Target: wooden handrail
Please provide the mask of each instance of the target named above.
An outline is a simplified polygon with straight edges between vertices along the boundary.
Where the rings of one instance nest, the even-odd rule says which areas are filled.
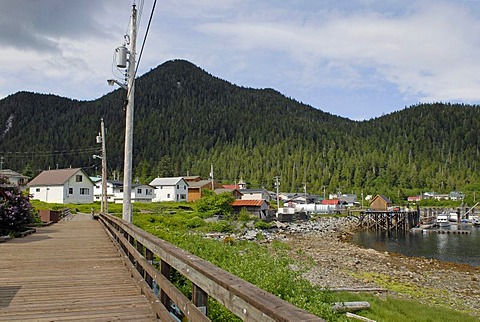
[[[254,321],[325,321],[319,317],[297,307],[218,267],[213,264],[148,233],[133,225],[111,215],[105,214],[100,214],[99,219],[110,233],[113,239],[118,245],[125,258],[143,277],[144,281],[142,285],[151,289],[144,291],[156,293],[156,288],[152,281],[158,285],[160,290],[157,298],[151,300],[157,309],[157,316],[163,315],[166,310],[171,311],[170,304],[172,303],[191,321],[210,321],[205,315],[207,308],[207,300],[208,296],[215,299],[233,313],[243,320]],[[191,281],[194,287],[192,301],[183,295],[170,281],[170,272],[172,268]],[[151,264],[153,254],[160,258],[160,271]]]

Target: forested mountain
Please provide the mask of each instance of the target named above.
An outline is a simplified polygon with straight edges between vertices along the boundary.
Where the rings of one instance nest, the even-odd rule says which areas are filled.
[[[455,105],[442,103],[414,106],[370,121],[356,122],[329,114],[290,99],[271,89],[254,89],[239,87],[215,77],[186,61],[178,60],[167,62],[137,79],[135,100],[134,159],[134,177],[144,183],[157,176],[201,175],[208,178],[210,164],[214,165],[215,178],[227,182],[234,182],[242,177],[254,187],[262,186],[272,190],[275,176],[281,176],[281,191],[301,190],[305,182],[310,193],[320,193],[326,185],[326,192],[353,192],[402,194],[411,193],[410,189],[443,191],[480,189],[479,154],[480,109],[476,106]],[[82,167],[92,174],[100,171],[99,161],[91,158],[101,147],[94,142],[100,127],[100,119],[104,118],[107,130],[107,154],[109,175],[122,172],[123,162],[125,90],[119,89],[94,101],[83,102],[50,95],[21,92],[0,100],[0,155],[3,159],[3,167],[35,175],[38,171],[50,168]]]

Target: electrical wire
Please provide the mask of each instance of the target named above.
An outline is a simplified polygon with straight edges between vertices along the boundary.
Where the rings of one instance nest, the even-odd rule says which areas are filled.
[[[133,77],[133,79],[135,79],[142,56],[144,48],[148,34],[153,16],[155,9],[157,1],[158,0],[155,0],[153,4],[151,12],[148,23],[145,34],[142,44],[141,48],[137,62],[136,68]]]
[[[80,154],[87,153],[100,152],[103,150],[96,148],[87,148],[89,149],[68,150],[46,151],[39,151],[35,152],[35,151],[22,152],[0,151],[0,155],[4,155],[10,158],[24,158],[39,157],[60,156]]]

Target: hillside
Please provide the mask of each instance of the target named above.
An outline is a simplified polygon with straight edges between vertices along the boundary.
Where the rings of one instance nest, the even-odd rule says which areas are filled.
[[[480,190],[478,167],[479,144],[477,134],[480,130],[480,109],[475,106],[442,104],[418,105],[370,121],[356,122],[326,113],[288,98],[272,89],[254,89],[239,87],[211,75],[189,62],[178,60],[166,62],[137,79],[135,104],[134,157],[134,176],[144,183],[156,176],[196,174],[207,177],[213,163],[216,178],[232,182],[242,177],[254,186],[263,186],[272,190],[274,177],[281,175],[283,191],[300,190],[305,181],[309,192],[321,192],[324,185],[330,193],[340,189],[345,192],[356,191],[394,193],[399,194],[399,189],[415,189],[443,191],[458,189]],[[20,171],[27,170],[33,174],[44,169],[59,167],[82,167],[93,173],[100,168],[99,161],[91,158],[100,147],[94,141],[99,130],[100,118],[104,118],[107,129],[107,148],[109,176],[116,170],[121,172],[123,165],[124,114],[125,92],[119,89],[94,101],[82,102],[50,95],[21,92],[0,100],[0,154],[4,159],[4,167]]]

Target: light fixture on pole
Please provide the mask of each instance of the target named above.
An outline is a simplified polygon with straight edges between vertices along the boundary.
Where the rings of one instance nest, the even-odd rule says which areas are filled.
[[[107,81],[108,85],[112,86],[116,84],[117,85],[122,88],[126,90],[128,90],[127,85],[124,84],[114,79],[108,79]]]

